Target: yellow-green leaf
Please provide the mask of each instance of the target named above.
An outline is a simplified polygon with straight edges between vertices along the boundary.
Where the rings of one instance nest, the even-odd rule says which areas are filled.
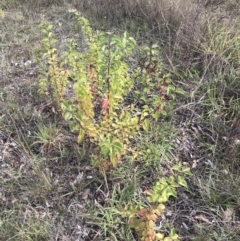
[[[164,238],[164,234],[158,233],[156,233],[156,236],[155,236],[158,241],[162,241]]]
[[[0,17],[4,17],[4,12],[0,7]]]
[[[149,119],[146,119],[143,123],[143,128],[147,133],[149,130],[150,123]]]
[[[178,176],[178,178],[177,182],[182,186],[187,187],[187,183],[184,178],[183,176]]]

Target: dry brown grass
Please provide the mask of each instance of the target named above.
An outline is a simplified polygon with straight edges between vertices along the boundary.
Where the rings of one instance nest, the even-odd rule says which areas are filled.
[[[91,0],[83,0],[80,6],[93,16],[100,18],[106,18],[111,25],[118,21],[124,21],[124,19],[135,19],[147,22],[153,27],[160,29],[164,26],[168,28],[178,27],[181,23],[188,15],[194,7],[194,4],[189,0],[176,0],[178,1],[170,0],[124,0],[120,1],[116,0],[101,0],[97,1]]]
[[[18,8],[22,6],[27,7],[31,7],[33,10],[40,7],[44,7],[46,8],[51,6],[52,5],[61,5],[65,3],[67,1],[63,0],[41,0],[37,1],[31,0],[2,0],[0,4],[0,7],[4,9],[11,8]]]
[[[45,8],[49,7],[53,5],[61,5],[65,4],[67,6],[70,4],[76,7],[92,18],[99,19],[106,19],[109,25],[113,25],[117,23],[125,21],[125,19],[132,19],[143,22],[147,22],[151,28],[161,30],[164,28],[170,29],[174,28],[174,29],[178,28],[185,19],[190,17],[188,16],[193,10],[196,11],[196,5],[190,0],[120,0],[97,0],[99,1],[91,0],[39,0],[38,1],[32,0],[4,0],[0,3],[0,7],[4,9],[11,7],[22,7],[20,6],[28,7],[35,12],[39,8]]]

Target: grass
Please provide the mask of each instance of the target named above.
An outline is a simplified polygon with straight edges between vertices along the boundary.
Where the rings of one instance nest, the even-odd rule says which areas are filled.
[[[174,227],[182,240],[235,241],[240,240],[240,177],[240,140],[240,83],[239,79],[240,67],[239,7],[237,1],[207,1],[206,5],[189,1],[149,1],[149,5],[144,1],[99,1],[95,4],[91,1],[13,1],[1,1],[0,5],[5,15],[0,17],[0,88],[0,169],[0,241],[12,240],[16,241],[29,240],[39,241],[58,240],[138,240],[136,232],[127,226],[127,221],[119,216],[119,211],[126,205],[133,203],[140,204],[147,202],[143,191],[152,187],[161,177],[170,175],[170,167],[180,160],[192,169],[193,175],[188,181],[189,189],[179,189],[177,198],[171,199],[167,206],[166,214],[157,226],[164,231],[169,227]],[[66,10],[77,7],[85,13],[96,29],[106,29],[119,32],[128,28],[140,44],[156,42],[162,46],[161,55],[165,72],[170,73],[175,85],[182,88],[187,92],[184,96],[178,96],[175,102],[175,109],[158,123],[152,123],[148,134],[140,133],[136,138],[137,149],[140,154],[135,162],[130,162],[129,157],[116,169],[106,173],[105,180],[101,173],[90,165],[90,149],[87,142],[78,145],[75,133],[70,133],[67,124],[56,112],[50,100],[39,97],[37,81],[40,63],[35,60],[40,53],[42,35],[37,26],[45,18],[54,25],[54,30],[61,43],[59,47],[63,50],[66,38],[75,38],[81,40],[81,34]],[[140,155],[146,150],[148,155]]]

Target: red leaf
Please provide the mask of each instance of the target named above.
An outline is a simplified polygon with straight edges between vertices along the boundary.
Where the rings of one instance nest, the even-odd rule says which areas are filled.
[[[102,102],[102,109],[105,110],[107,109],[109,104],[108,99],[108,95],[106,92],[104,95],[104,98]]]
[[[102,109],[107,109],[108,105],[108,100],[104,99],[102,103]]]

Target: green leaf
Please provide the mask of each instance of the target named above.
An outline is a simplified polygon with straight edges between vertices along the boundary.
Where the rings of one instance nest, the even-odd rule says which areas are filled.
[[[79,130],[79,126],[78,126],[74,123],[69,123],[69,127],[71,132],[73,132]]]
[[[142,125],[144,130],[147,132],[149,131],[150,122],[149,119],[145,119],[145,120]]]
[[[0,8],[0,17],[4,17],[4,10],[3,12],[2,8]]]
[[[139,118],[136,116],[132,118],[131,121],[131,125],[137,125],[139,121]]]
[[[146,102],[146,97],[145,96],[141,96],[140,99],[141,100],[145,102]]]
[[[159,200],[162,196],[161,197],[158,193],[154,193],[151,198],[152,198],[151,201],[151,202],[156,203],[154,202],[159,202]]]
[[[121,154],[122,150],[122,144],[119,142],[114,142],[113,147],[115,153]]]
[[[167,88],[167,95],[170,95],[172,92],[173,91],[175,90],[175,86],[171,85],[170,84]]]
[[[155,119],[153,120],[157,121],[160,115],[160,113],[158,112],[154,112],[156,113],[152,113],[151,116]]]
[[[169,108],[172,110],[174,107],[174,102],[170,100],[169,99],[168,104]]]
[[[157,240],[162,241],[164,237],[164,234],[158,233],[156,233],[156,236]]]
[[[168,186],[165,190],[164,188],[164,193],[166,194],[168,198],[171,196],[172,196],[176,197],[177,195],[175,188],[169,186],[169,188]]]
[[[135,46],[136,44],[136,40],[132,37],[127,38],[130,40],[128,41],[131,41]]]
[[[147,111],[143,111],[141,114],[141,116],[140,121],[141,121],[146,117],[149,115]]]
[[[175,231],[173,227],[170,231],[170,235],[169,233],[170,237],[174,240],[177,240],[178,238],[178,236]]]
[[[47,35],[48,33],[49,32],[45,29],[41,29],[41,32]]]
[[[53,33],[51,32],[48,33],[48,38],[51,38],[53,35]]]
[[[165,241],[172,241],[174,240],[170,237],[166,237],[162,240]]]
[[[159,48],[160,47],[156,44],[154,44],[150,47],[153,49]]]
[[[161,110],[161,115],[166,116],[167,114],[168,113],[164,110]]]
[[[164,176],[160,181],[161,182],[157,182],[157,185],[162,184],[166,184],[167,186],[167,180]]]
[[[112,155],[114,154],[110,155],[110,160],[114,168],[117,166],[117,160],[116,155]]]
[[[107,147],[105,147],[105,146],[101,148],[101,153],[105,156],[106,156],[111,152],[111,148]]]
[[[187,182],[186,182],[184,177],[182,176],[178,176],[177,182],[182,186],[187,187]]]
[[[170,176],[167,181],[168,181],[169,184],[173,184],[175,180],[173,176]]]
[[[118,93],[116,95],[115,93],[113,97],[116,99],[123,99],[122,95]]]
[[[192,175],[192,174],[189,167],[184,167],[183,169],[182,167],[182,172],[186,175]]]
[[[154,203],[152,196],[148,197],[147,198],[148,202],[150,203]]]
[[[72,118],[72,114],[70,112],[66,112],[64,115],[64,119],[67,121],[71,119]]]
[[[79,143],[83,140],[85,133],[85,131],[81,129],[80,129],[78,137],[78,143]]]
[[[171,169],[176,171],[180,171],[182,167],[182,163],[180,161],[178,164],[174,165]]]
[[[54,25],[48,25],[47,28],[47,30],[50,30],[48,31],[52,30],[53,26]]]
[[[176,88],[175,92],[179,94],[185,95],[186,93],[183,89],[179,88]]]

